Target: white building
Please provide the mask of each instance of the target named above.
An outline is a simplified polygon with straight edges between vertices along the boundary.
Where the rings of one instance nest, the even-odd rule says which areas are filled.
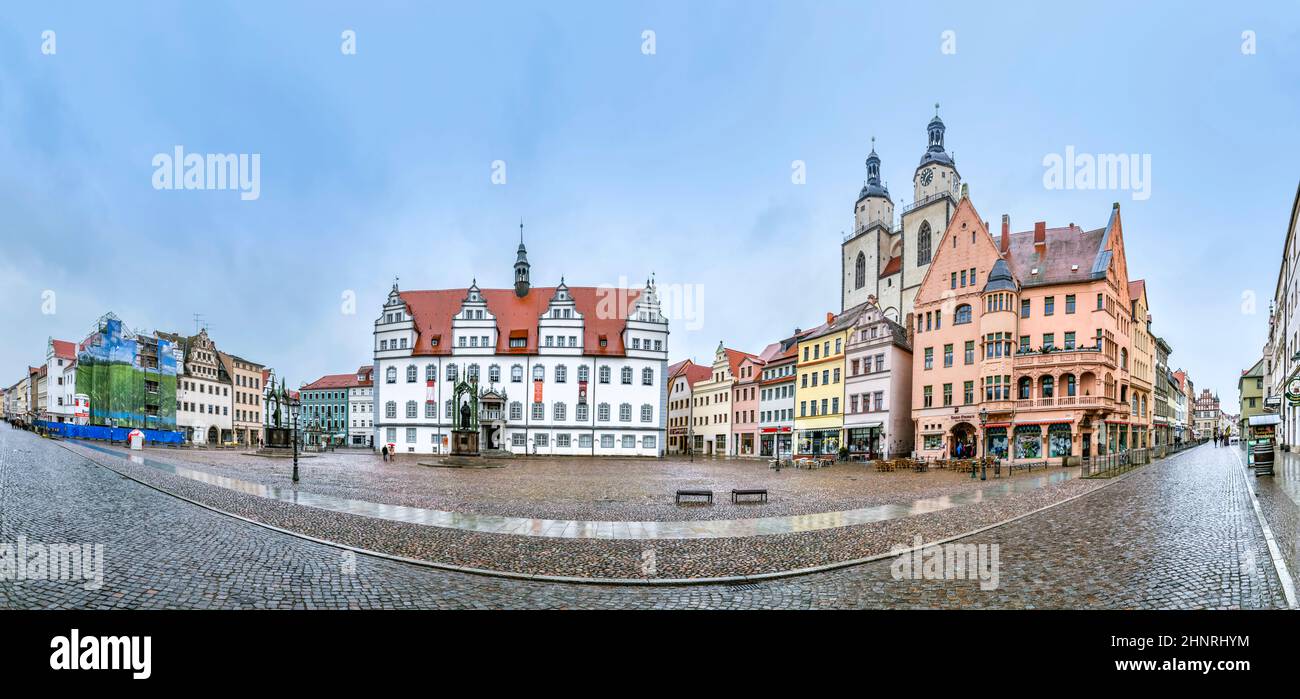
[[[851,454],[860,454],[874,458],[891,458],[910,455],[913,449],[914,435],[911,411],[912,354],[906,329],[886,317],[878,307],[871,306],[859,316],[850,333],[846,347],[847,377],[845,383],[845,418],[846,443]],[[967,363],[974,363],[974,356],[966,356]],[[967,347],[968,354],[974,352],[973,347]],[[975,402],[972,395],[966,402]]]
[[[798,339],[806,334],[796,330],[794,336],[772,344],[763,350],[758,357],[766,362],[760,376],[759,399],[759,456],[772,457],[777,454],[782,458],[788,458],[792,453],[795,406],[795,388]]]
[[[198,334],[187,337],[169,333],[158,333],[159,337],[171,341],[177,364],[176,417],[177,430],[183,433],[187,443],[196,444],[219,445],[233,440],[232,398],[231,394],[232,380],[219,358],[218,350],[204,328]]]
[[[1300,235],[1300,187],[1298,187],[1288,221],[1282,255],[1270,309],[1268,338],[1264,349],[1266,406],[1274,396],[1280,397],[1270,402],[1277,405],[1282,420],[1278,441],[1284,450],[1292,450],[1300,444],[1300,402],[1293,401],[1286,395],[1290,389],[1293,398],[1300,398],[1300,274]]]
[[[360,447],[370,446],[374,431],[373,366],[362,366],[356,371],[354,384],[348,386],[348,445]]]
[[[525,246],[521,240],[514,268],[514,289],[480,289],[475,282],[467,289],[402,292],[395,283],[374,329],[374,438],[376,448],[386,444],[398,453],[449,453],[454,389],[458,377],[477,378],[479,393],[480,449],[503,449],[516,453],[569,455],[662,456],[666,447],[667,401],[667,319],[661,314],[652,279],[643,290],[588,287],[531,287]]]
[[[76,392],[75,387],[77,352],[77,347],[75,343],[50,338],[47,342],[46,367],[47,381],[47,404],[44,418],[51,422],[64,423],[75,423],[76,411]]]

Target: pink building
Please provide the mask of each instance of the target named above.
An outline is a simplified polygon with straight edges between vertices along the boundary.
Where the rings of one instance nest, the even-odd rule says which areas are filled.
[[[1130,359],[1135,322],[1128,293],[1129,281],[1119,206],[1115,205],[1105,227],[1086,231],[1074,225],[1050,229],[1041,221],[1030,231],[1012,233],[1004,215],[1001,236],[995,240],[965,195],[941,240],[917,299],[915,311],[912,408],[918,454],[931,457],[987,453],[1019,459],[1061,462],[1131,448],[1135,433],[1145,431],[1145,423],[1130,414]]]
[[[759,432],[759,387],[762,368],[765,362],[758,357],[747,354],[740,363],[736,373],[732,399],[732,456],[753,457],[758,456]]]

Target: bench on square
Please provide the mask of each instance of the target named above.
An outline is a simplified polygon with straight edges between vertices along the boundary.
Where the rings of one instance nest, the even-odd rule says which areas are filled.
[[[756,488],[752,489],[731,489],[731,498],[733,503],[738,503],[740,497],[759,497],[762,502],[768,502],[768,493],[767,489],[761,488]]]
[[[710,506],[713,502],[713,491],[709,490],[693,489],[680,489],[676,491],[675,504],[680,505],[683,498],[706,498]]]

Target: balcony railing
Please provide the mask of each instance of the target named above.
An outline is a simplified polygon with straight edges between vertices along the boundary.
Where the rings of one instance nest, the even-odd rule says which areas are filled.
[[[880,226],[894,234],[902,233],[902,228],[901,223],[895,225],[891,220],[881,219],[875,219],[863,225],[856,226],[852,231],[843,235],[843,240],[848,241],[860,235],[873,226]]]
[[[1072,365],[1077,364],[1098,364],[1114,370],[1117,365],[1115,359],[1094,348],[1076,348],[1068,350],[1054,350],[1046,353],[1040,352],[1026,352],[1018,351],[1014,356],[1014,366],[1018,368]]]
[[[1068,407],[1109,407],[1113,404],[1117,406],[1127,407],[1117,403],[1104,396],[1061,396],[1057,397],[1042,397],[1015,400],[1016,409],[1022,409]]]
[[[900,215],[906,213],[935,201],[945,198],[955,201],[954,195],[950,191],[943,190],[930,195],[914,202],[902,208]]]

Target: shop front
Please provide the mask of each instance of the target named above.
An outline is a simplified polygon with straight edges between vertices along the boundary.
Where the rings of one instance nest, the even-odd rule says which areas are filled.
[[[791,428],[787,426],[776,428],[762,428],[760,438],[760,456],[767,457],[788,458],[792,453],[792,439]]]
[[[841,438],[841,429],[822,429],[818,430],[800,430],[798,443],[800,455],[834,455],[839,453]]]
[[[1038,424],[1020,424],[1015,426],[1013,431],[1014,441],[1014,459],[1043,459],[1043,433],[1042,426]]]
[[[1000,459],[1007,458],[1008,452],[1008,425],[987,425],[984,430],[984,454]]]
[[[881,422],[875,422],[847,429],[847,446],[850,456],[861,456],[868,459],[878,459],[883,458],[883,446],[884,442]]]
[[[1072,441],[1073,437],[1071,423],[1054,423],[1047,426],[1048,446],[1047,456],[1051,458],[1064,458],[1072,456]]]

